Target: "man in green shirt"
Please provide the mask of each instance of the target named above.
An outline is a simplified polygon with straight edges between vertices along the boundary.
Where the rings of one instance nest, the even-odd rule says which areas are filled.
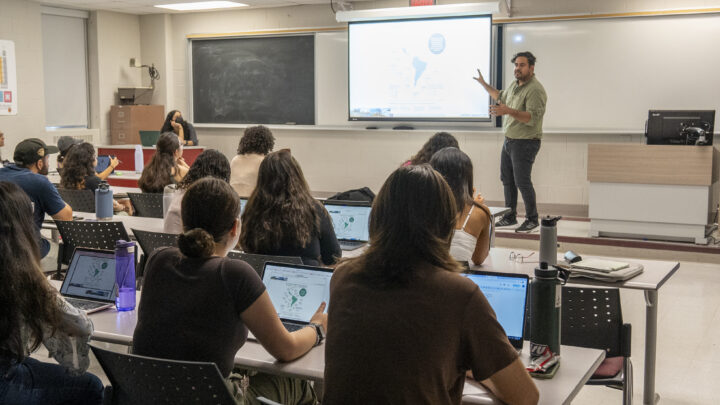
[[[535,56],[530,52],[520,52],[513,57],[515,79],[506,90],[499,90],[486,83],[479,69],[477,80],[498,103],[490,106],[490,113],[495,116],[502,116],[505,138],[501,154],[501,180],[504,186],[505,206],[511,209],[511,212],[505,215],[497,222],[495,226],[508,226],[517,224],[516,212],[518,189],[522,195],[526,211],[525,221],[514,231],[519,232],[529,232],[538,227],[538,216],[535,191],[531,181],[532,166],[540,147],[542,135],[542,123],[547,100],[547,96],[544,88],[534,75]]]

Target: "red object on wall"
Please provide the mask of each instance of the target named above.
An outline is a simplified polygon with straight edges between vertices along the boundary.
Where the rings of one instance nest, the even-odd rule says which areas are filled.
[[[422,6],[435,5],[435,0],[410,0],[410,6]]]

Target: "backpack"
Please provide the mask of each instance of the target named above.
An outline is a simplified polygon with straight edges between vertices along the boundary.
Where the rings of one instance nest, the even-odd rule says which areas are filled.
[[[354,189],[338,193],[326,199],[329,201],[358,201],[373,202],[375,195],[368,187],[363,187],[358,189]]]

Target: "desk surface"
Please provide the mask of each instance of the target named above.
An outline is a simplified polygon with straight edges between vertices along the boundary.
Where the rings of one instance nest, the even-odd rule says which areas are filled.
[[[133,216],[121,215],[114,215],[112,221],[117,221],[122,222],[129,235],[132,235],[132,229],[154,232],[163,232],[163,218],[154,218]],[[95,213],[75,212],[72,214],[83,218],[83,220],[95,220],[96,216]],[[55,224],[51,222],[47,222],[43,224],[43,229],[57,229]],[[49,220],[53,219],[50,216],[46,215],[45,219]]]

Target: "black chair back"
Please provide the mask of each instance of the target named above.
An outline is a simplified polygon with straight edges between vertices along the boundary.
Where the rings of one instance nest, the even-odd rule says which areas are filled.
[[[280,256],[268,255],[254,254],[232,251],[227,254],[229,258],[242,260],[246,262],[257,272],[260,277],[262,277],[265,263],[269,261],[290,264],[303,264],[301,257],[291,256]]]
[[[192,404],[237,405],[216,365],[211,362],[196,362],[169,360],[114,352],[91,345],[91,348],[112,386],[110,400],[104,400],[104,404],[121,405],[135,405],[168,403],[177,405]]]
[[[62,221],[56,220],[55,223],[62,240],[58,253],[58,273],[61,269],[62,264],[69,264],[73,254],[75,247],[83,247],[99,249],[114,250],[115,246],[117,240],[130,240],[127,232],[122,222],[116,221]]]
[[[131,201],[135,211],[134,210],[136,216],[158,218],[163,218],[163,193],[127,193]]]
[[[178,234],[171,234],[155,232],[144,231],[132,229],[133,234],[143,252],[140,258],[136,274],[139,286],[141,284],[140,280],[144,275],[144,269],[147,258],[156,249],[164,247],[173,247],[177,246]]]
[[[95,196],[93,192],[89,190],[75,190],[60,188],[58,188],[58,191],[63,200],[75,211],[95,213]]]
[[[562,290],[561,343],[565,345],[577,346],[589,348],[601,349],[606,351],[606,357],[622,356],[622,328],[623,324],[619,290],[614,288],[574,287],[564,286]]]

